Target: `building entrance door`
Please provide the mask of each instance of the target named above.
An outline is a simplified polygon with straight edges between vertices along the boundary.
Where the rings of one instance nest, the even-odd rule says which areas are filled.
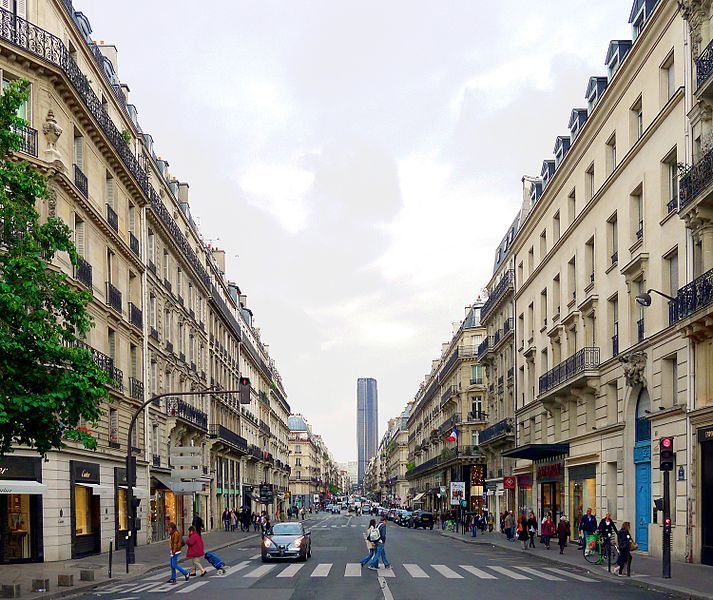
[[[709,507],[713,505],[713,442],[700,443],[701,453],[701,507]],[[701,563],[708,565],[713,565],[713,511],[704,509],[698,511],[701,521]]]

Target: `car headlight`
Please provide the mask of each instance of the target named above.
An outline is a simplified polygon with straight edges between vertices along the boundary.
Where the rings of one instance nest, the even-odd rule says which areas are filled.
[[[301,546],[304,539],[305,538],[298,538],[289,546],[296,549],[299,549]]]
[[[271,539],[267,538],[265,538],[263,542],[265,548],[270,548],[275,546],[275,545]]]

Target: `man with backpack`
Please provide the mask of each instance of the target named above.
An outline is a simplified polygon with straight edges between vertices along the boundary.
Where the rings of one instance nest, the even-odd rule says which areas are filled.
[[[379,559],[381,559],[385,568],[390,568],[390,563],[385,553],[386,531],[386,517],[385,515],[381,517],[381,521],[377,528],[379,535],[379,539],[376,543],[376,549],[373,557],[368,567],[371,570],[377,570],[378,568]]]

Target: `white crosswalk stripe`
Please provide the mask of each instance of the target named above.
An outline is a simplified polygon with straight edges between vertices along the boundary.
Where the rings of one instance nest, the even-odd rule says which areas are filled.
[[[557,577],[557,576],[546,573],[541,572],[536,569],[529,567],[523,567],[517,566],[518,569],[534,576],[553,581],[565,581],[561,577]]]
[[[290,578],[295,576],[305,564],[299,563],[295,563],[289,565],[279,573],[278,573],[276,577],[281,578]]]
[[[226,576],[230,576],[235,574],[244,569],[252,563],[249,561],[243,561],[235,565],[226,566]]]
[[[177,593],[190,593],[204,585],[210,582],[206,580],[204,581],[199,581],[192,584],[184,587],[177,591]]]
[[[454,571],[445,565],[439,564],[435,564],[430,566],[441,574],[448,579],[462,579],[463,576]]]
[[[273,564],[263,564],[252,571],[244,575],[245,578],[258,578],[268,573],[277,566]]]
[[[421,567],[416,564],[402,564],[411,577],[416,578],[429,578],[429,576]]]
[[[498,566],[489,566],[488,568],[504,575],[513,579],[520,580],[529,580],[530,578],[519,573],[515,572],[510,568]]]
[[[261,557],[261,554],[257,554],[248,558],[250,559],[248,560],[255,560]]]
[[[395,573],[392,566],[388,567],[390,568],[379,568],[378,571],[378,575],[385,578],[392,578],[396,577]]]
[[[474,575],[479,578],[484,579],[497,579],[497,577],[487,572],[470,565],[459,565],[461,569],[462,569]]]
[[[309,577],[326,577],[328,576],[332,566],[332,563],[319,563],[315,568]]]
[[[596,582],[594,579],[577,574],[566,571],[562,569],[549,567],[545,567],[545,569],[551,572],[580,581],[585,582]]]
[[[360,577],[361,575],[362,567],[360,563],[347,563],[345,569],[344,577]]]
[[[149,577],[143,578],[142,581],[158,581],[165,578],[166,577],[166,573],[162,571]]]

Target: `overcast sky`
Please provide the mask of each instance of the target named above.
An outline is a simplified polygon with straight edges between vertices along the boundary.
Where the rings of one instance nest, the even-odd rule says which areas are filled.
[[[119,77],[129,85],[143,131],[153,134],[157,154],[169,161],[172,174],[190,184],[191,209],[205,237],[227,251],[227,275],[242,288],[282,375],[293,411],[303,413],[339,460],[355,460],[356,378],[371,377],[378,379],[380,433],[413,395],[453,327],[490,278],[494,249],[520,205],[522,174],[539,174],[543,158],[551,158],[555,137],[565,133],[571,108],[583,106],[587,77],[606,73],[603,63],[609,39],[630,38],[630,0],[557,0],[379,1],[217,0],[201,3],[184,0],[74,0],[90,19],[94,38],[119,47]]]

